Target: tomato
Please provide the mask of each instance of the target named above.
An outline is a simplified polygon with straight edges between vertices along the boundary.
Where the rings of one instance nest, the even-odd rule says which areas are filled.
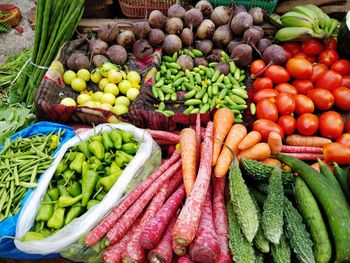
[[[298,94],[298,92],[296,88],[290,84],[288,83],[281,83],[276,86],[275,85],[275,90],[277,90],[279,92],[283,92],[295,95],[296,94]]]
[[[272,89],[273,87],[273,83],[271,79],[266,77],[261,77],[263,78],[259,78],[255,80],[253,84],[253,88],[256,90],[267,89]]]
[[[276,99],[276,104],[278,111],[279,114],[282,115],[288,115],[294,112],[295,108],[296,105],[295,100],[293,95],[288,93],[280,93],[276,96],[275,101]]]
[[[345,87],[339,87],[333,91],[333,93],[335,100],[335,104],[337,107],[338,108],[345,111],[350,111],[350,89]]]
[[[313,66],[313,71],[312,75],[310,79],[313,83],[315,83],[319,77],[323,75],[328,69],[328,67],[326,65],[322,64],[316,64],[314,65]]]
[[[343,76],[342,79],[341,86],[346,86],[344,87],[350,88],[350,75],[346,75],[348,76]]]
[[[295,112],[296,114],[301,115],[305,113],[313,113],[314,109],[314,105],[311,99],[306,96],[302,94],[298,94],[294,96],[294,98],[296,103]]]
[[[336,50],[337,48],[337,42],[336,38],[330,38],[328,39],[327,40],[324,46],[325,51],[326,50],[331,49]]]
[[[290,41],[286,42],[281,46],[285,49],[289,50],[292,54],[293,56],[298,53],[301,52],[301,48],[300,44],[296,42],[295,42]]]
[[[256,60],[252,62],[250,66],[250,71],[252,75],[257,76],[263,71],[266,66],[265,62],[262,60]]]
[[[276,123],[270,120],[264,119],[258,119],[260,120],[256,120],[253,124],[253,129],[254,131],[258,131],[261,135],[263,140],[266,141],[268,138],[270,132],[274,131],[280,134],[282,138],[284,137],[284,133],[281,127]]]
[[[318,58],[319,62],[323,63],[324,64],[329,67],[339,59],[339,55],[338,54],[335,50],[331,49],[327,49],[329,50],[325,50],[320,53]]]
[[[268,99],[275,98],[277,95],[278,93],[279,92],[273,89],[263,89],[261,90],[257,90],[259,91],[255,92],[254,97],[253,99],[255,103],[257,103],[262,99]]]
[[[340,165],[346,165],[350,164],[350,147],[346,145],[339,143],[335,142],[337,143],[330,143],[323,146],[323,150],[324,158],[325,162],[335,162],[339,164]]]
[[[289,81],[290,79],[290,75],[287,70],[283,67],[278,65],[272,65],[268,67],[265,72],[265,77],[269,77],[273,82],[274,83],[278,84],[279,83],[284,83]]]
[[[257,104],[256,111],[256,115],[258,119],[267,119],[275,122],[276,121],[278,120],[278,111],[276,106],[275,103],[274,103],[268,99],[261,99]]]
[[[320,76],[316,82],[316,88],[323,88],[332,91],[336,89],[341,86],[342,81],[342,77],[339,73],[332,70],[327,70],[321,77]]]
[[[289,115],[282,115],[278,120],[278,125],[280,125],[286,135],[289,135],[294,133],[296,128],[296,122],[295,118]]]
[[[338,113],[334,111],[327,111],[321,115],[319,119],[320,125],[320,132],[321,136],[332,139],[336,139],[337,138],[343,133],[344,127],[344,121],[341,115]]]
[[[315,134],[317,132],[319,125],[319,121],[317,116],[313,114],[309,113],[304,113],[306,114],[302,114],[297,120],[296,123],[297,129],[300,134],[308,136],[311,135]]]
[[[305,54],[305,53],[300,52],[296,54],[296,56],[295,54],[293,58],[302,58],[310,62],[310,63],[314,63],[316,61],[315,57],[310,57]]]
[[[345,59],[338,59],[331,67],[331,69],[337,72],[343,76],[346,75],[350,74],[350,61]]]
[[[287,62],[286,67],[291,76],[297,79],[310,79],[312,75],[312,70],[313,68],[311,63],[307,60],[303,58],[292,58]]]
[[[336,142],[346,145],[350,147],[350,133],[345,133],[343,134],[339,137],[337,138]]]
[[[308,96],[313,102],[316,108],[320,110],[329,110],[334,104],[334,98],[333,94],[329,91],[325,89],[313,89],[309,91]]]
[[[319,40],[317,39],[310,39],[302,44],[302,50],[305,54],[309,56],[313,56],[317,55],[322,52],[323,48],[323,47]]]
[[[303,94],[306,95],[310,90],[314,88],[314,86],[311,80],[294,80],[292,83],[292,84],[297,90],[299,94]]]

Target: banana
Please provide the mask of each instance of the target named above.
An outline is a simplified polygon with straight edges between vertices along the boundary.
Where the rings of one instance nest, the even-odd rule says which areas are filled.
[[[284,27],[306,27],[312,29],[314,29],[316,25],[313,22],[310,18],[302,14],[295,12],[291,11],[289,12],[288,12],[281,17],[281,21]]]
[[[327,23],[329,19],[330,21],[330,17],[321,10],[318,6],[312,4],[308,4],[304,6],[304,7],[312,11],[317,16],[319,20],[319,24],[321,28],[325,28],[325,27]]]
[[[277,14],[274,13],[268,16],[269,18],[269,22],[273,25],[278,28],[283,28],[283,25],[280,19],[281,17]]]
[[[309,17],[317,26],[319,25],[319,21],[318,16],[314,13],[315,12],[303,6],[296,6],[292,8],[292,11],[302,14]]]
[[[312,29],[305,27],[285,27],[287,28],[283,28],[277,31],[275,38],[276,40],[281,42],[290,41],[302,41],[311,37],[314,37],[315,35]]]

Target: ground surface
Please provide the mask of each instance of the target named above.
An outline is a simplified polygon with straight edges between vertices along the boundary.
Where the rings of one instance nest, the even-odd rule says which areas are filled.
[[[24,31],[23,33],[18,33],[14,28],[8,33],[4,34],[0,34],[0,65],[8,55],[21,51],[32,46],[34,38],[34,30],[32,30],[30,25],[27,19],[27,15],[31,8],[35,6],[34,1],[30,0],[0,0],[0,4],[6,3],[10,3],[15,4],[20,8],[22,15],[22,20],[20,24],[23,27]]]

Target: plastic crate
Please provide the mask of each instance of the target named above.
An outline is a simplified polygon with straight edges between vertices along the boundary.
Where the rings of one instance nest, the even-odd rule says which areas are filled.
[[[147,16],[154,10],[159,10],[165,14],[166,14],[167,9],[172,5],[176,3],[176,0],[119,0],[120,7],[122,12],[126,17],[133,18],[145,18],[147,11]],[[179,3],[180,5],[185,6],[189,4],[189,1],[184,0],[180,0]]]
[[[272,14],[275,9],[278,2],[278,0],[261,0],[257,1],[251,0],[236,0],[235,3],[237,5],[242,5],[249,9],[253,7],[259,7],[266,11],[268,14]],[[229,6],[233,3],[232,2],[231,0],[208,0],[212,5],[217,6],[223,5],[224,6]]]

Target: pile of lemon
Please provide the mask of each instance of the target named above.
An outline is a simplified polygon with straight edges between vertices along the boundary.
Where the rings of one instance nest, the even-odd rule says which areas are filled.
[[[81,69],[77,72],[70,70],[64,71],[63,80],[66,85],[70,85],[72,89],[80,93],[76,101],[74,99],[67,97],[61,100],[61,104],[67,106],[77,106],[75,105],[83,106],[111,111],[115,114],[119,115],[128,112],[128,108],[131,102],[136,99],[140,92],[141,76],[135,71],[126,72],[119,69],[116,65],[106,61],[101,67],[94,69],[91,73],[85,69]],[[100,91],[95,92],[89,91],[86,88],[89,81],[98,84]]]

